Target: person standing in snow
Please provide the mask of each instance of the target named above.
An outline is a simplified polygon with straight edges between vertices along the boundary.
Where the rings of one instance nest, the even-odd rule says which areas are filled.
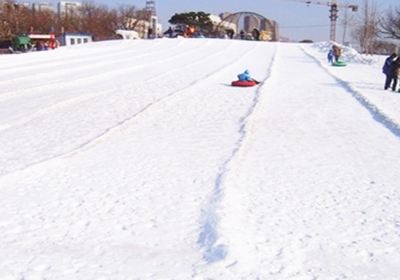
[[[260,33],[258,29],[256,28],[254,28],[252,32],[252,37],[253,35],[254,40],[259,41],[260,39]]]
[[[245,36],[245,33],[242,29],[240,32],[240,39],[243,40],[244,40]]]
[[[162,34],[167,35],[168,35],[169,38],[172,38],[173,36],[173,31],[171,26]]]
[[[394,69],[392,69],[393,63],[397,55],[396,53],[392,53],[389,57],[387,57],[383,66],[382,71],[386,76],[385,84],[384,89],[386,90],[391,86],[394,76],[393,78],[394,73]]]
[[[390,74],[392,78],[393,83],[392,86],[392,90],[395,91],[396,91],[398,80],[400,73],[400,57],[397,57],[392,63],[390,69]]]
[[[328,63],[332,64],[333,62],[334,54],[333,49],[330,49],[327,56],[328,60]]]
[[[335,62],[338,62],[341,55],[342,50],[341,49],[339,46],[335,45],[332,46],[333,53],[335,60]]]

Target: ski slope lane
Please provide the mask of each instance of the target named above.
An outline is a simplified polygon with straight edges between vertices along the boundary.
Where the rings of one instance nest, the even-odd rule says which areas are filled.
[[[204,273],[204,278],[221,279],[395,279],[399,276],[400,249],[399,214],[400,193],[397,185],[400,180],[399,166],[400,146],[399,138],[373,117],[369,112],[342,83],[321,68],[320,64],[303,52],[299,46],[282,44],[270,79],[263,89],[266,91],[256,108],[251,122],[247,126],[247,136],[242,145],[240,154],[232,165],[225,179],[225,194],[220,206],[220,240],[228,249],[228,254],[222,262],[211,264]]]
[[[106,134],[79,149],[61,156],[48,147],[42,146],[51,157],[36,164],[31,163],[43,158],[36,148],[35,143],[25,143],[30,149],[31,155],[28,167],[14,170],[0,179],[1,196],[0,251],[0,278],[55,279],[191,279],[199,265],[204,265],[204,248],[198,245],[198,238],[203,224],[202,213],[206,211],[215,188],[215,181],[225,163],[236,149],[243,120],[254,105],[254,99],[259,87],[249,88],[231,88],[230,83],[247,65],[256,79],[265,80],[277,45],[252,42],[233,42],[213,40],[208,47],[212,49],[223,49],[224,53],[201,51],[202,60],[192,61],[192,67],[180,64],[172,73],[137,91],[131,98],[117,99],[113,96],[92,100],[98,102],[100,107],[108,107],[109,102],[115,102],[112,108],[115,115],[124,114],[127,109],[125,102],[138,102],[142,111],[131,118],[105,125],[94,121],[100,116],[95,109],[82,115],[93,121],[89,128],[100,130],[110,128]],[[66,106],[52,114],[42,116],[49,119],[57,117],[62,126],[67,125],[70,116],[77,114],[77,110],[87,110],[90,106],[78,103],[74,106]],[[59,128],[56,123],[32,119],[25,125],[39,128],[44,133]],[[153,93],[159,98],[145,107],[140,101]],[[68,141],[82,142],[80,136],[66,134]],[[20,155],[16,144],[15,150],[7,155]],[[10,133],[18,131],[19,126],[10,127]],[[1,167],[7,167],[7,162],[15,163],[10,157]],[[55,146],[66,151],[65,143]],[[134,107],[130,113],[135,113],[140,107]],[[169,80],[178,75],[181,80]]]

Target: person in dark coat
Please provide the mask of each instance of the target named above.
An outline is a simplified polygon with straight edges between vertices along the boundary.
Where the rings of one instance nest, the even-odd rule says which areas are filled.
[[[400,57],[397,57],[392,63],[390,69],[390,75],[392,79],[393,83],[392,86],[392,90],[395,91],[396,91],[398,80],[400,73]]]
[[[385,84],[384,89],[387,90],[391,85],[394,77],[393,76],[394,72],[392,68],[394,60],[396,59],[397,55],[396,53],[392,53],[389,57],[387,57],[383,66],[382,71],[386,76]]]
[[[240,32],[240,39],[243,40],[244,40],[245,34],[245,33],[242,29]]]
[[[254,39],[255,40],[259,41],[260,39],[260,33],[258,29],[254,28],[252,32],[252,35]]]
[[[171,26],[162,34],[167,35],[168,35],[169,38],[172,38],[173,36],[173,31]]]
[[[149,39],[154,38],[153,35],[153,28],[148,28],[148,37]]]

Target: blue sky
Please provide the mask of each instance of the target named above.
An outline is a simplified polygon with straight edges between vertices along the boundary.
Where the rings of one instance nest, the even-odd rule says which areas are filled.
[[[258,13],[270,19],[277,21],[280,26],[280,34],[293,40],[310,39],[317,41],[329,40],[330,21],[329,18],[329,6],[312,4],[308,6],[301,0],[250,0],[246,1],[240,0],[156,0],[156,6],[159,19],[162,24],[164,29],[168,27],[168,21],[173,14],[177,12],[196,11],[204,11],[209,13],[218,14],[222,12],[230,12],[249,11]],[[114,1],[100,0],[93,0],[98,4],[104,4],[110,6],[117,6],[121,4],[130,4],[140,8],[145,6],[145,0],[118,0]],[[380,10],[384,11],[392,7],[400,7],[400,0],[370,0],[377,5]],[[364,0],[338,0],[337,3],[348,3],[361,5]],[[342,42],[342,30],[338,23],[337,41]],[[344,10],[339,10],[339,23],[341,16],[343,17]],[[329,2],[325,0],[313,0],[316,2]],[[358,14],[353,13],[349,10],[349,14]]]

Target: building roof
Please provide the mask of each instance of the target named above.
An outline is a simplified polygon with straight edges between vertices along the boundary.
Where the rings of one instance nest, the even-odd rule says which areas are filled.
[[[84,32],[67,32],[62,35],[67,36],[90,36],[91,38],[92,34]]]

